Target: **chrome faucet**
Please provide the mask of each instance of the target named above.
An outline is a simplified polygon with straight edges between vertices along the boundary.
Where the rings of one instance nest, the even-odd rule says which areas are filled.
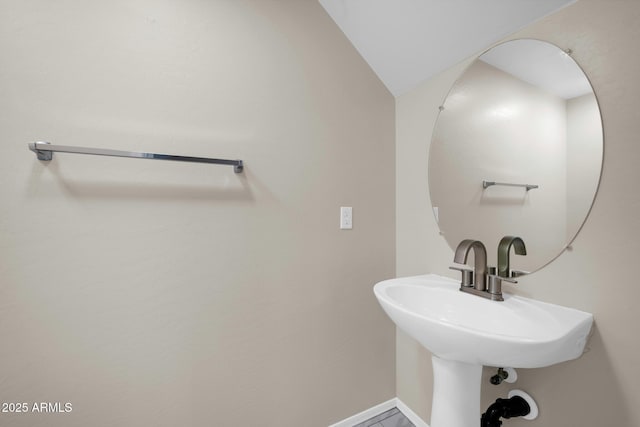
[[[463,283],[460,290],[474,289],[481,292],[486,291],[487,258],[486,249],[483,243],[478,240],[465,239],[456,247],[454,258],[454,262],[458,264],[465,264],[467,260],[469,252],[473,249],[474,253],[474,269],[471,283]]]
[[[518,255],[525,255],[527,254],[524,242],[520,237],[512,236],[505,236],[500,241],[498,247],[497,276],[504,278],[512,277],[510,266],[510,252],[512,246],[514,249],[514,253]]]

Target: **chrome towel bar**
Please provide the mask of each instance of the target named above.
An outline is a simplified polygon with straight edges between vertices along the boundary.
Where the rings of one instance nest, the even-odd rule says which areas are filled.
[[[243,160],[232,160],[212,158],[186,156],[150,153],[122,151],[118,150],[94,148],[57,145],[51,144],[47,142],[35,142],[28,144],[30,150],[35,152],[39,160],[48,161],[52,160],[53,152],[57,152],[83,154],[135,158],[164,160],[228,165],[234,166],[234,172],[239,173],[243,171]]]
[[[502,186],[523,187],[525,187],[527,192],[528,190],[540,188],[539,187],[538,185],[528,184],[523,184],[505,183],[490,181],[483,180],[483,189],[485,189],[491,186],[497,185]]]

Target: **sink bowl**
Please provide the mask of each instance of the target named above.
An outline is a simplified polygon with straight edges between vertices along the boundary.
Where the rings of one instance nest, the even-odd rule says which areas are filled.
[[[474,364],[502,367],[525,368],[544,367],[579,357],[583,352],[592,325],[593,315],[581,311],[504,293],[504,301],[497,302],[459,291],[459,281],[435,275],[426,275],[384,281],[375,285],[374,292],[384,310],[397,326],[433,353],[441,358]]]
[[[521,368],[539,368],[578,358],[583,352],[593,321],[592,314],[505,293],[502,303],[459,291],[459,281],[435,275],[425,275],[384,281],[374,285],[374,292],[383,309],[399,328],[419,342],[432,353],[433,373],[433,397],[430,427],[468,427],[480,423],[480,398],[482,366]]]

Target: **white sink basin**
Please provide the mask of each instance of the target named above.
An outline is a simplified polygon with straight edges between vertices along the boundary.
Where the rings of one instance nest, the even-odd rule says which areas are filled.
[[[501,367],[534,368],[547,366],[579,357],[582,353],[591,328],[593,318],[591,314],[573,309],[508,294],[504,294],[504,301],[497,302],[459,291],[459,282],[436,274],[383,281],[375,285],[374,292],[384,310],[397,326],[419,342],[434,354],[445,359],[475,364]]]
[[[434,274],[383,281],[374,286],[374,292],[383,309],[399,328],[419,342],[432,353],[434,386],[430,427],[468,427],[480,423],[480,397],[482,365],[518,368],[538,368],[577,358],[582,354],[593,322],[591,314],[565,307],[540,302],[527,298],[505,294],[502,303],[459,291],[460,282]]]

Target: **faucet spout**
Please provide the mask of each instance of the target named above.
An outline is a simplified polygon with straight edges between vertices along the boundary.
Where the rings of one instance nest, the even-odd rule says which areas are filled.
[[[497,274],[501,277],[510,277],[510,252],[512,246],[514,249],[514,253],[518,255],[525,255],[527,254],[524,242],[520,237],[512,236],[505,236],[500,240],[498,247],[498,264],[497,268],[498,270]]]
[[[479,291],[486,291],[487,258],[486,249],[483,243],[477,240],[467,239],[461,242],[456,248],[454,256],[454,262],[460,264],[465,264],[467,260],[469,252],[472,250],[474,251],[474,288]]]

